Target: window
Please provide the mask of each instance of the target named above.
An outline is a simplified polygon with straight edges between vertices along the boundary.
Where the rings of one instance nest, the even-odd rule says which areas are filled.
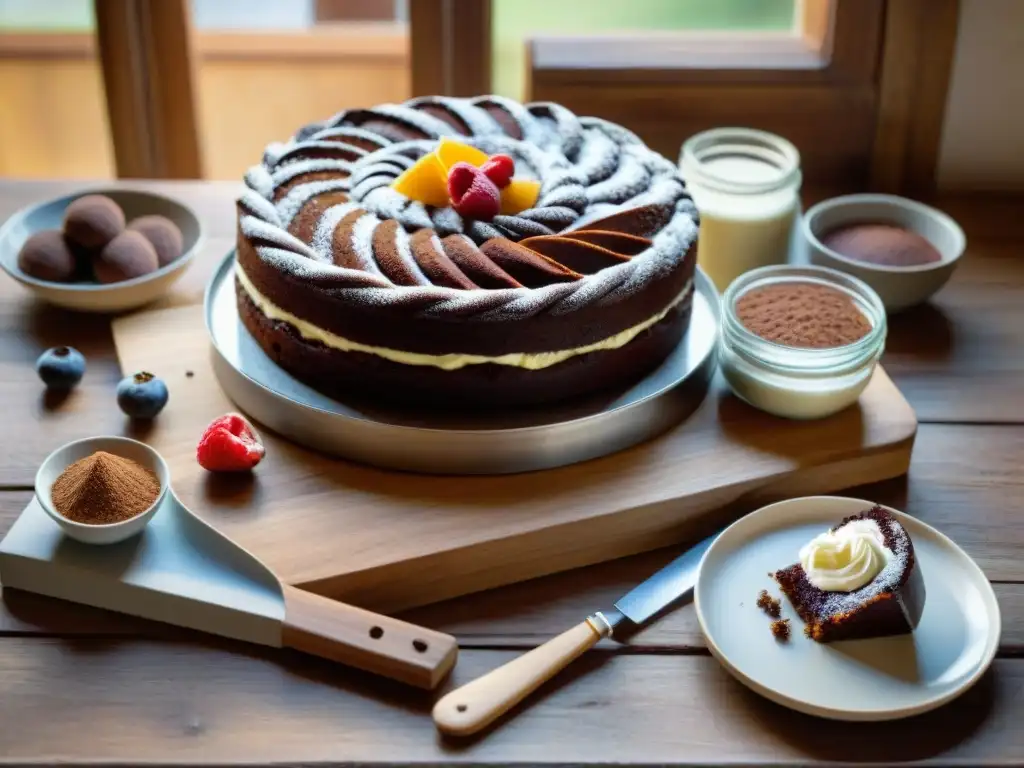
[[[90,0],[0,0],[0,99],[5,107],[0,112],[0,175],[23,178],[91,178],[112,176],[114,172],[113,152],[106,124],[102,74],[93,43],[94,17]]]
[[[806,184],[825,189],[879,189],[927,192],[932,183],[958,20],[958,0],[286,0],[0,0],[0,88],[10,108],[0,118],[0,172],[21,176],[122,176],[238,178],[268,142],[286,137],[300,125],[342,109],[429,94],[472,95],[495,92],[520,100],[556,100],[580,114],[598,115],[632,128],[657,150],[675,160],[686,137],[712,126],[743,125],[782,134],[800,148]]]
[[[686,63],[679,49],[688,42],[691,46],[704,39],[704,56],[713,55],[721,38],[730,34],[770,33],[779,37],[787,36],[798,22],[796,0],[633,0],[627,3],[619,0],[493,0],[491,29],[493,92],[516,99],[527,98],[528,47],[532,48],[534,66],[567,66],[611,68],[661,62],[674,67]],[[691,55],[689,63],[706,64],[708,59],[701,61]]]
[[[440,74],[482,72],[478,79],[413,79],[416,93],[435,92],[439,86],[460,94],[492,90],[527,99],[557,101],[578,113],[602,116],[633,129],[654,148],[675,160],[686,137],[712,126],[743,125],[783,134],[800,148],[805,177],[814,184],[856,187],[866,183],[875,136],[880,52],[887,0],[629,0],[560,0],[556,3],[539,0],[426,0],[439,13],[450,12],[449,35],[437,54],[446,60]],[[421,61],[414,32],[414,60]],[[490,8],[486,15],[474,7],[480,4]],[[475,44],[482,37],[489,45]]]

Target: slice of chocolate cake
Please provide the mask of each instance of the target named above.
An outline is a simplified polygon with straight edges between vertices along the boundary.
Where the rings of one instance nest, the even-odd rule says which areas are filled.
[[[845,518],[838,525],[817,537],[801,549],[799,562],[772,574],[805,624],[805,633],[816,641],[825,643],[839,640],[858,639],[909,633],[918,626],[924,607],[925,589],[912,542],[905,528],[887,511],[878,505],[859,514]]]

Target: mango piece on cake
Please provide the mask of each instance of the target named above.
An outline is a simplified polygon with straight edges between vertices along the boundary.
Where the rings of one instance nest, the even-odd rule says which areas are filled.
[[[445,177],[455,163],[465,162],[475,167],[480,167],[489,159],[487,155],[479,149],[447,137],[442,137],[434,153]]]
[[[391,185],[399,193],[409,198],[431,206],[442,207],[450,205],[446,179],[447,174],[441,167],[438,159],[434,153],[423,155],[416,163],[401,174]]]
[[[534,207],[539,197],[540,181],[513,178],[509,184],[501,190],[501,214],[508,215],[513,215]]]

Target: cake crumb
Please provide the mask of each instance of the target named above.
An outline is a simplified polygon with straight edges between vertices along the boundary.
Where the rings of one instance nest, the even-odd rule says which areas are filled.
[[[781,642],[788,642],[790,635],[790,619],[779,619],[772,622],[770,626],[771,632],[774,638]]]
[[[781,604],[780,600],[771,597],[766,590],[761,590],[756,601],[756,605],[772,618],[778,618],[781,613]]]

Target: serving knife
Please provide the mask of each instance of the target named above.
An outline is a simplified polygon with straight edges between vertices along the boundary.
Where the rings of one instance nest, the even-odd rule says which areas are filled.
[[[603,638],[614,638],[632,632],[678,600],[691,595],[695,586],[701,559],[718,534],[716,534],[697,544],[620,598],[609,611],[597,611],[579,624],[536,648],[481,677],[447,694],[438,701],[433,710],[433,721],[442,733],[459,736],[471,735],[487,727]]]

